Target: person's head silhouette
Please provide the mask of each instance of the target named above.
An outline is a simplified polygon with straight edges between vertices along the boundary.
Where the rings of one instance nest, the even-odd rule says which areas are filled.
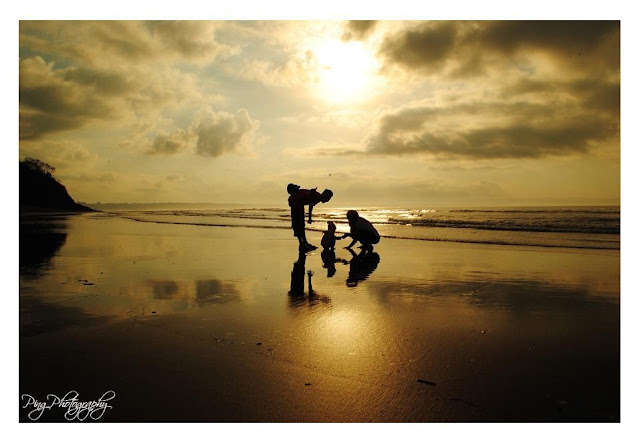
[[[299,190],[300,188],[300,186],[296,184],[290,183],[287,186],[287,191],[289,194],[293,194]]]

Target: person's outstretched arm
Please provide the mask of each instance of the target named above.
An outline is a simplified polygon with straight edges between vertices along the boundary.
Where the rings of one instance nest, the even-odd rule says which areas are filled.
[[[344,248],[346,249],[350,249],[357,243],[357,239],[352,236],[353,235],[348,234],[345,236],[349,236],[353,238],[352,241],[349,245]]]
[[[312,218],[312,212],[314,205],[310,204],[312,205],[309,205],[308,222],[310,224],[312,224],[313,223]]]

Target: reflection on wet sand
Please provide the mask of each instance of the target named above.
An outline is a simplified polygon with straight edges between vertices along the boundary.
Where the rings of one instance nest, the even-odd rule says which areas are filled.
[[[131,242],[122,247],[113,247],[122,243],[120,233],[116,232],[103,240],[101,226],[110,226],[111,219],[103,214],[78,215],[32,214],[20,217],[20,335],[25,337],[79,327],[86,328],[125,318],[141,318],[145,315],[161,313],[166,314],[181,312],[191,308],[198,308],[242,301],[241,293],[235,283],[219,279],[206,278],[206,272],[199,274],[205,277],[192,280],[148,277],[170,275],[171,262],[164,258],[165,237],[151,238],[153,246]],[[161,252],[156,256],[148,253],[148,247],[157,247]],[[159,270],[144,266],[155,261],[161,265]],[[93,228],[83,232],[78,226]]]
[[[68,215],[50,215],[21,215],[20,220],[19,245],[19,271],[21,282],[21,295],[19,299],[19,309],[20,313],[19,332],[21,337],[28,337],[48,332],[74,327],[89,327],[98,325],[113,319],[111,315],[92,314],[81,308],[73,306],[66,306],[43,298],[35,291],[28,291],[22,281],[27,282],[34,282],[43,277],[52,267],[52,260],[67,241]],[[87,285],[91,284],[85,281],[79,281]]]
[[[308,290],[308,297],[306,297],[305,290],[305,279],[306,261],[307,257],[304,252],[300,252],[298,258],[294,263],[292,268],[289,295],[289,306],[293,308],[298,308],[306,305],[310,306],[314,306],[320,303],[328,305],[331,303],[331,299],[328,297],[319,293],[313,289],[312,281],[313,271],[306,271]]]
[[[19,333],[21,337],[29,337],[44,333],[75,327],[94,327],[114,319],[114,317],[109,315],[96,315],[89,313],[85,310],[77,307],[67,306],[57,303],[48,302],[38,297],[24,295],[20,297],[20,312]]]
[[[355,254],[355,252],[350,249],[347,250],[352,254],[352,258],[349,262],[350,266],[349,274],[346,282],[348,287],[353,287],[357,286],[359,282],[366,280],[376,269],[380,261],[380,256],[375,252],[368,252],[364,250],[359,254]]]
[[[119,294],[134,298],[137,293],[150,293],[154,300],[167,301],[195,302],[195,307],[205,307],[210,305],[237,302],[243,301],[238,289],[235,284],[216,279],[208,279],[206,280],[196,280],[192,282],[185,281],[163,280],[148,280],[140,283],[145,287],[140,290],[135,286],[124,292]]]
[[[293,268],[291,274],[291,281],[289,295],[294,298],[304,297],[306,256],[305,252],[301,252],[298,257],[298,258],[293,264]]]
[[[161,300],[169,300],[175,298],[179,291],[179,287],[176,281],[169,280],[159,281],[150,280],[148,283],[154,298]]]
[[[619,421],[619,254],[421,243],[401,240],[383,242],[373,254],[351,254],[349,262],[327,252],[296,255],[288,232],[143,224],[115,218],[84,216],[58,220],[40,230],[49,240],[41,242],[21,238],[20,277],[21,391],[40,389],[45,396],[55,386],[99,390],[114,383],[121,402],[110,417],[114,420],[279,421],[574,421]],[[80,386],[76,367],[92,367]],[[192,381],[187,386],[175,381],[183,376]],[[57,368],[43,374],[42,368]]]
[[[462,304],[485,309],[505,309],[515,313],[529,313],[537,311],[576,312],[593,309],[592,303],[597,303],[598,309],[608,304],[617,309],[618,299],[596,294],[586,286],[553,284],[543,280],[500,280],[496,278],[489,281],[454,281],[396,280],[392,282],[378,281],[370,282],[369,290],[378,303],[389,304],[413,302],[418,303],[427,303],[441,299],[449,298]]]
[[[199,306],[211,304],[219,304],[223,303],[236,302],[241,300],[241,299],[238,289],[233,284],[214,279],[210,280],[199,280],[195,282],[195,298]]]
[[[43,274],[50,266],[50,261],[65,243],[67,239],[67,216],[20,216],[19,244],[19,260],[20,276],[27,279],[31,279],[36,278]]]
[[[337,271],[336,267],[336,263],[340,263],[345,265],[349,265],[349,261],[338,257],[336,257],[335,251],[331,249],[324,249],[321,254],[321,258],[323,263],[323,268],[327,269],[327,278],[333,277]]]

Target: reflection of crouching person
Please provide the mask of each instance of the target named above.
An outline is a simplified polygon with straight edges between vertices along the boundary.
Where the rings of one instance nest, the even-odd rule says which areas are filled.
[[[380,240],[380,235],[372,224],[367,220],[359,216],[358,212],[354,210],[349,210],[346,215],[350,225],[351,231],[349,234],[345,234],[342,238],[347,237],[347,236],[352,238],[352,243],[345,248],[351,248],[358,242],[360,242],[364,250],[369,252],[373,250],[373,245],[378,243]]]

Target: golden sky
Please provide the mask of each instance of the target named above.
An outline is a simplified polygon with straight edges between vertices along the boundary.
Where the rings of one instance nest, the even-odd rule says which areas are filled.
[[[19,23],[20,157],[33,156],[56,167],[56,175],[78,202],[208,202],[286,205],[286,183],[334,190],[333,206],[366,205],[468,205],[620,204],[620,22],[614,21],[105,21],[23,21]]]

